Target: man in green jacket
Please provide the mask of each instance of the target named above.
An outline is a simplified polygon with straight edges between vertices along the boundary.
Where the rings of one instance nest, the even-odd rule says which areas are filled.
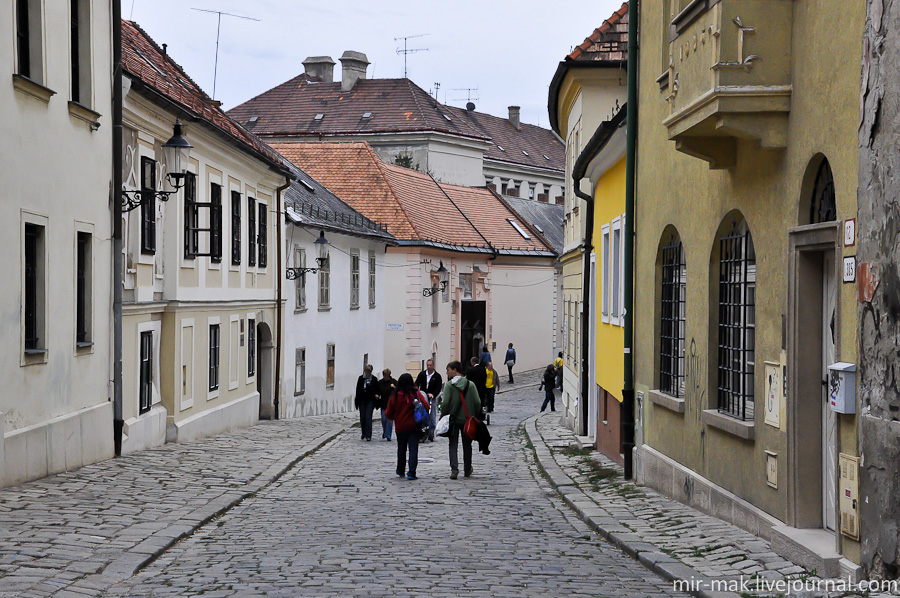
[[[481,402],[475,385],[471,383],[462,375],[463,367],[459,361],[453,361],[448,364],[446,369],[447,379],[443,389],[441,407],[441,416],[449,414],[451,423],[449,441],[450,445],[449,454],[451,469],[450,478],[455,480],[458,476],[458,439],[465,424],[466,418],[466,408],[469,415],[477,417],[481,412]],[[473,471],[472,464],[472,440],[467,438],[463,435],[462,443],[463,447],[464,473],[465,477],[471,476]],[[462,403],[461,396],[465,397],[465,410]]]

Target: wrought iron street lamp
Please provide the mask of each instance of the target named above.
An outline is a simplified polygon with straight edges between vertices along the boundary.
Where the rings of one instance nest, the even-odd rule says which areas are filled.
[[[434,295],[438,292],[442,292],[446,289],[448,282],[447,280],[440,280],[440,286],[433,286],[430,288],[424,288],[422,292],[424,297],[430,297]],[[434,272],[442,277],[449,271],[443,266],[442,260],[439,263],[439,268]]]
[[[176,120],[172,137],[162,146],[168,170],[166,179],[173,188],[173,191],[155,190],[150,191],[154,197],[162,201],[167,201],[170,195],[178,192],[185,184],[186,170],[192,147],[183,134],[183,125]],[[148,199],[143,189],[130,191],[123,189],[122,194],[122,200],[123,212],[127,212],[136,208]]]
[[[316,256],[317,267],[305,267],[287,268],[286,273],[287,280],[295,280],[308,273],[316,273],[321,269],[325,267],[328,261],[328,242],[325,236],[324,230],[320,230],[319,236],[314,243],[316,247],[317,257]]]

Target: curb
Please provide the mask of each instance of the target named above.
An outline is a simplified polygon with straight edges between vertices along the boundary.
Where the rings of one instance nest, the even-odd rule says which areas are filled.
[[[664,579],[671,582],[680,581],[688,583],[690,588],[694,585],[710,586],[710,579],[689,566],[674,558],[657,550],[656,546],[642,540],[581,491],[575,482],[565,473],[552,456],[550,449],[546,444],[537,429],[536,422],[540,414],[527,418],[524,422],[526,434],[534,449],[537,465],[546,476],[565,504],[570,508],[593,530],[614,546],[621,550]],[[701,598],[740,598],[738,594],[730,592],[714,592],[701,589],[692,589],[686,593]]]
[[[74,590],[79,587],[97,588],[111,586],[133,576],[151,564],[176,544],[192,534],[214,519],[225,514],[245,500],[276,481],[302,460],[306,458],[348,430],[344,425],[310,441],[297,452],[283,456],[239,490],[228,491],[214,498],[204,505],[150,535],[142,541],[129,549],[94,574],[75,581],[68,587]]]

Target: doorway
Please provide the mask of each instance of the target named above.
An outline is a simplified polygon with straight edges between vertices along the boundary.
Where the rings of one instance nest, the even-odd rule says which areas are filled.
[[[821,399],[823,423],[823,522],[826,529],[834,531],[836,516],[836,472],[837,444],[836,440],[837,418],[835,413],[829,406],[828,387],[823,383],[821,391]],[[828,366],[835,363],[836,285],[835,256],[827,253],[823,257],[823,288],[822,292],[823,312],[822,331],[823,332],[821,374],[823,382],[828,379]]]
[[[463,365],[467,366],[471,357],[479,357],[484,343],[486,330],[486,301],[462,301],[461,306],[461,334],[460,355]]]
[[[257,348],[256,352],[257,364],[256,379],[259,396],[259,418],[271,420],[277,419],[274,403],[274,378],[273,374],[274,358],[274,344],[271,330],[266,322],[261,322],[257,324],[256,337]]]

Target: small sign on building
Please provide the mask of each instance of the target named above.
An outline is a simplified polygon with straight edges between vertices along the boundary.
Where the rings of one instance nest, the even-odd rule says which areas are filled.
[[[385,328],[389,331],[403,331],[404,327],[403,323],[387,323]]]
[[[773,488],[777,489],[777,453],[767,450],[765,451],[766,457],[766,469],[767,485]]]
[[[856,218],[851,218],[844,221],[844,236],[843,243],[845,247],[850,247],[855,245],[856,239]]]
[[[848,256],[843,258],[843,267],[842,274],[844,283],[854,283],[856,280],[856,256]]]
[[[776,428],[780,428],[780,417],[781,405],[783,398],[783,387],[782,365],[778,363],[766,361],[765,364],[765,388],[766,392],[765,407],[765,423]]]

